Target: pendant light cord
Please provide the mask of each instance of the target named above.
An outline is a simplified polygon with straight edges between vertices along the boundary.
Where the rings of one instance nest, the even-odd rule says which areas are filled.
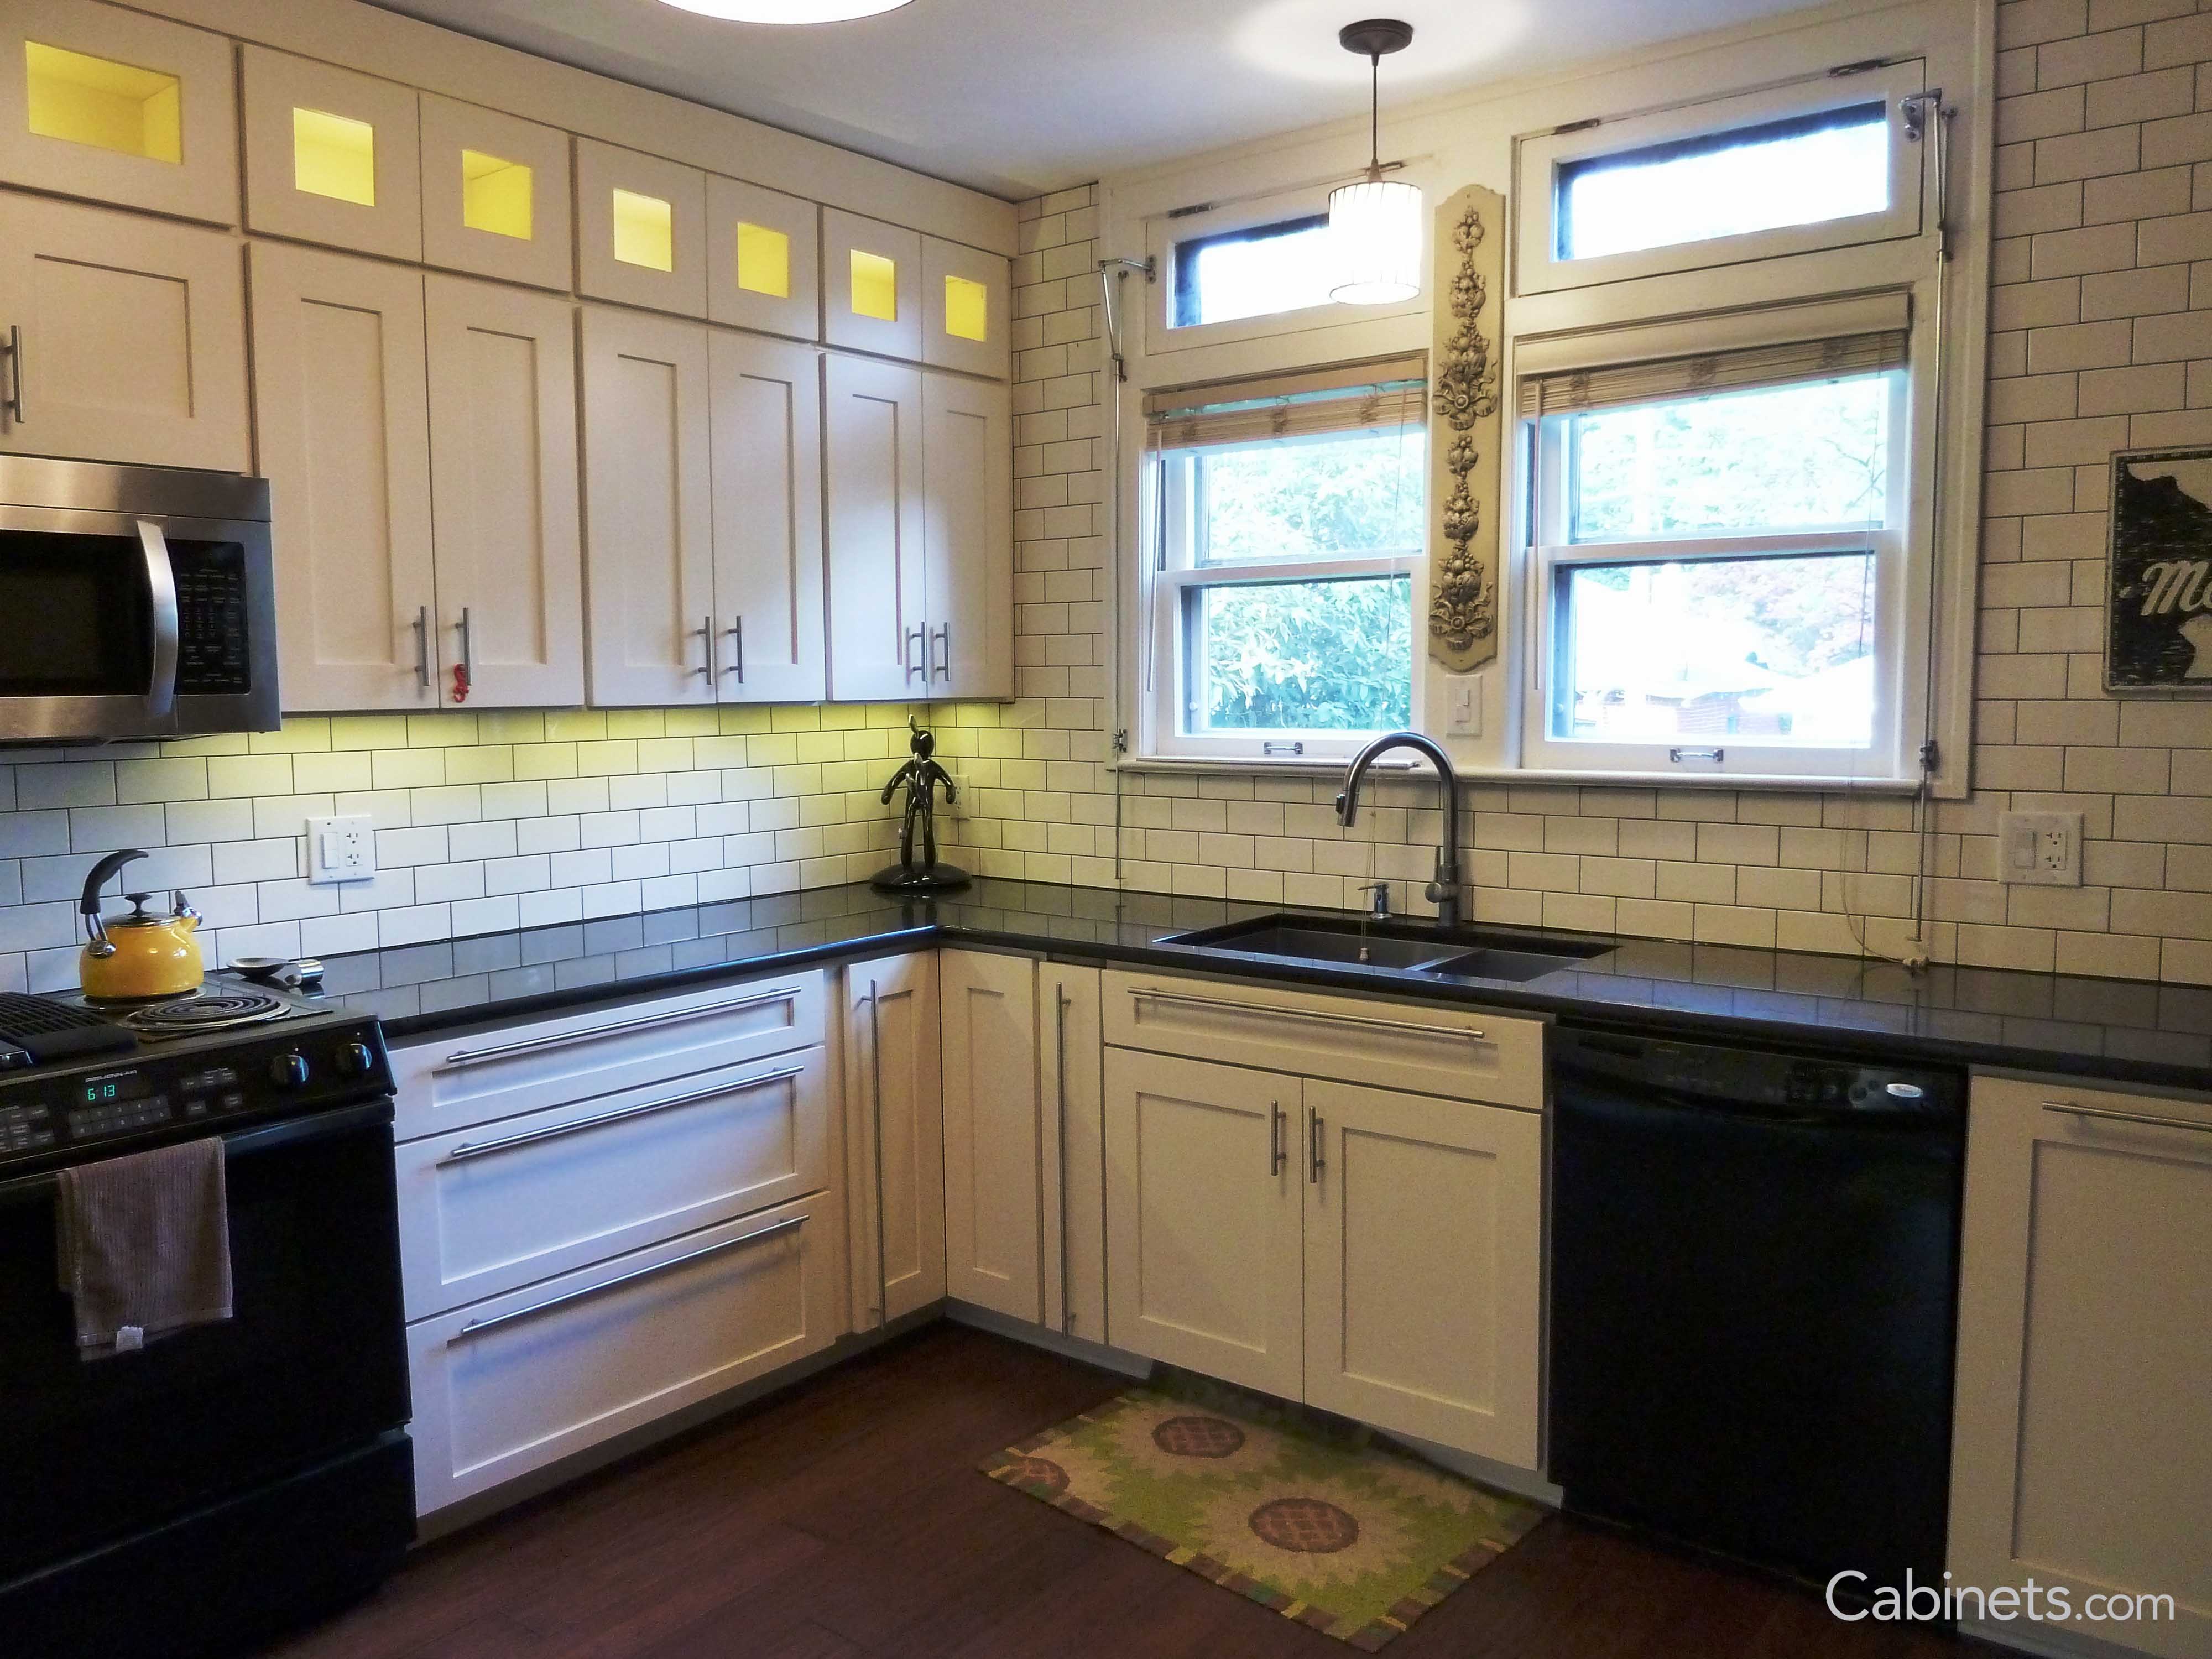
[[[1380,179],[1381,173],[1379,157],[1379,64],[1381,53],[1373,52],[1370,55],[1370,162],[1369,175],[1370,182]]]

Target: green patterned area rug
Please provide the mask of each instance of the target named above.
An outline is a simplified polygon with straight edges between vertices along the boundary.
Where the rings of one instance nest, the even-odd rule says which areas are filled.
[[[982,1467],[990,1476],[1364,1652],[1378,1650],[1536,1526],[1549,1511],[1528,1501],[1488,1490],[1379,1443],[1365,1431],[1336,1419],[1182,1373],[1169,1373],[1010,1449]]]

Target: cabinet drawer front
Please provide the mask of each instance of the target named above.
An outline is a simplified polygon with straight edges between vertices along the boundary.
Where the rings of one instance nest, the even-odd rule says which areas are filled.
[[[1426,1006],[1117,971],[1106,975],[1105,1042],[1114,1045],[1441,1096],[1540,1109],[1544,1098],[1543,1024],[1461,1007]]]
[[[396,1134],[403,1141],[574,1103],[820,1043],[824,1040],[824,992],[821,972],[812,970],[614,1009],[601,1009],[461,1037],[441,1036],[393,1051],[398,1091]]]
[[[417,1513],[428,1514],[801,1358],[830,1344],[837,1257],[835,1206],[826,1194],[690,1235],[409,1327]]]
[[[830,1113],[825,1049],[813,1048],[405,1145],[398,1152],[398,1180],[407,1316],[416,1320],[706,1225],[800,1197],[827,1186]]]

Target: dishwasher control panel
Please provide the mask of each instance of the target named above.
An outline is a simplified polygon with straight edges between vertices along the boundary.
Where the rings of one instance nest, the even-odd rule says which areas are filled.
[[[1953,1115],[1959,1109],[1960,1088],[1954,1077],[1921,1068],[1889,1066],[1844,1058],[1682,1042],[1632,1035],[1584,1030],[1559,1032],[1553,1057],[1562,1067],[1606,1079],[1625,1086],[1639,1087],[1741,1111],[1798,1114],[1926,1116]]]

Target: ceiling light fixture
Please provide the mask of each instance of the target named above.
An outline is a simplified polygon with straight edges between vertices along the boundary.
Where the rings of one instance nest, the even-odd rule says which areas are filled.
[[[799,25],[842,21],[884,14],[909,4],[912,0],[664,0],[664,3],[697,14],[732,21],[781,25]]]
[[[1339,32],[1343,48],[1370,58],[1370,163],[1362,181],[1334,189],[1329,196],[1329,242],[1336,279],[1330,290],[1333,300],[1346,304],[1376,305],[1401,302],[1419,295],[1423,230],[1423,194],[1418,187],[1384,178],[1388,169],[1379,161],[1379,62],[1382,56],[1403,50],[1413,40],[1413,27],[1399,20],[1370,19],[1350,24]]]

